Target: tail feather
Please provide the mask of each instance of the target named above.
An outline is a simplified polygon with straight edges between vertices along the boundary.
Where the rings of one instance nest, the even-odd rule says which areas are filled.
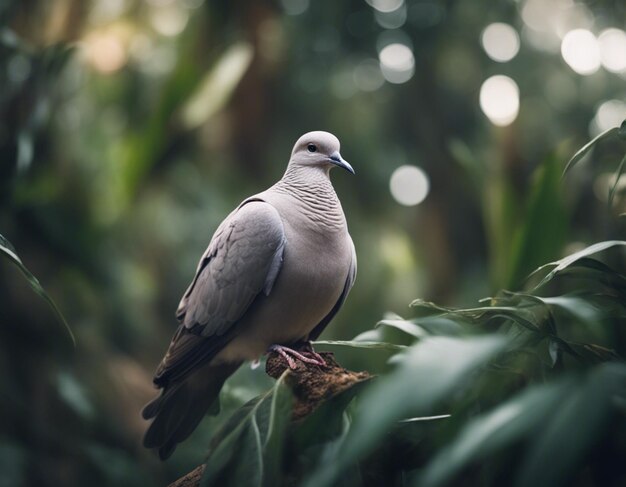
[[[145,434],[143,443],[146,448],[158,448],[159,456],[163,461],[172,454],[178,443],[182,442],[193,432],[211,406],[219,406],[219,393],[226,379],[239,367],[240,363],[224,364],[204,367],[181,383],[167,385],[158,397],[145,406],[142,412],[143,419],[150,419],[154,418]]]

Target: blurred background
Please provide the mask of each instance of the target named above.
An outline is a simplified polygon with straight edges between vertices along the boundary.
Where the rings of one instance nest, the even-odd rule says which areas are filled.
[[[62,310],[77,338],[75,349],[49,309],[7,260],[0,263],[0,485],[164,485],[201,463],[213,428],[231,409],[270,386],[262,370],[244,366],[224,389],[224,415],[207,420],[165,465],[139,445],[145,426],[138,412],[154,393],[150,378],[176,326],[175,309],[216,226],[244,197],[267,188],[282,175],[295,139],[311,129],[332,131],[342,141],[342,155],[356,168],[356,177],[336,170],[332,179],[343,204],[359,258],[359,276],[347,303],[322,338],[347,339],[371,327],[388,312],[406,317],[410,300],[420,298],[448,305],[469,305],[501,288],[517,289],[531,270],[586,244],[623,236],[626,180],[617,182],[617,195],[609,207],[606,199],[624,148],[619,141],[606,141],[561,181],[562,168],[578,146],[626,119],[626,5],[623,1],[525,0],[478,1],[428,0],[273,1],[143,0],[2,0],[0,8],[0,231]],[[367,369],[368,363],[347,357],[345,365]]]

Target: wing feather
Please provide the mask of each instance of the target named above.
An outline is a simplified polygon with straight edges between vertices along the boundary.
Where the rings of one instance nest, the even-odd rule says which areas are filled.
[[[244,315],[254,300],[262,293],[268,293],[280,271],[285,243],[285,237],[282,221],[276,209],[266,202],[255,200],[246,200],[218,227],[207,249],[200,260],[195,277],[181,300],[177,312],[177,317],[181,323],[171,342],[168,350],[155,374],[155,383],[162,387],[174,381],[181,381],[210,360],[233,338],[236,331],[234,326]]]

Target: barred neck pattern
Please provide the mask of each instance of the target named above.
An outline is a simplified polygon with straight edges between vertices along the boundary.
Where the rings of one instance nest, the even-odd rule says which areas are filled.
[[[341,205],[329,178],[328,170],[320,168],[295,166],[289,166],[282,179],[274,185],[273,189],[294,198],[304,215],[316,226],[327,229],[339,229],[345,227],[345,219]]]

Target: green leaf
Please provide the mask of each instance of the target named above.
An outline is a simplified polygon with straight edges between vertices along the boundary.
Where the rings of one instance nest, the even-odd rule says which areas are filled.
[[[345,426],[344,413],[351,401],[365,389],[367,383],[374,377],[370,376],[360,382],[355,382],[352,386],[336,395],[327,399],[309,415],[299,422],[294,436],[298,451],[302,451],[312,446],[323,442],[327,442],[337,438],[342,432]]]
[[[534,434],[540,425],[545,422],[566,392],[572,385],[572,381],[561,381],[561,382],[531,387],[490,411],[467,422],[450,444],[439,450],[416,480],[415,486],[433,487],[445,485],[467,466],[487,458],[500,450]]]
[[[271,400],[267,430],[265,434],[265,440],[262,448],[265,467],[264,472],[264,485],[278,485],[281,472],[281,463],[283,456],[284,437],[291,420],[293,398],[290,390],[284,382],[286,376],[284,373],[276,384]]]
[[[321,345],[345,347],[369,349],[397,350],[404,350],[406,346],[386,342],[368,341],[361,341],[323,340],[313,341],[313,345]]]
[[[276,381],[275,387],[261,396],[250,401],[235,412],[213,438],[201,485],[206,487],[214,484],[226,476],[233,485],[276,485],[280,476],[284,437],[291,419],[292,395],[286,383],[287,371]]]
[[[615,174],[615,180],[609,192],[608,205],[610,209],[612,207],[614,198],[618,184],[626,164],[626,154],[622,159]]]
[[[611,138],[616,135],[620,135],[621,133],[620,128],[616,127],[613,127],[603,132],[590,141],[577,151],[568,162],[563,172],[563,176],[576,164],[592,149],[594,145],[602,140]]]
[[[596,253],[598,253],[615,246],[626,246],[626,241],[614,240],[597,243],[557,261],[542,265],[532,272],[529,277],[546,268],[554,266],[554,267],[533,289],[533,291],[541,287],[554,278],[559,273],[580,259],[587,257]]]
[[[64,326],[70,337],[75,347],[76,343],[75,338],[69,325],[54,301],[52,299],[45,291],[37,279],[25,266],[17,255],[13,246],[6,238],[0,235],[0,254],[4,256],[10,262],[17,267],[29,283],[32,289],[42,298],[46,301],[51,308],[57,320]]]
[[[558,162],[555,156],[549,156],[535,173],[528,203],[521,226],[517,228],[513,239],[507,277],[502,286],[509,289],[519,288],[525,277],[536,267],[560,255],[565,242],[568,218],[562,196],[562,185],[560,179]]]
[[[375,327],[384,326],[391,327],[399,330],[413,337],[417,338],[421,338],[429,334],[422,328],[416,324],[410,321],[404,320],[396,320],[388,319],[386,320],[382,320],[377,323]]]
[[[434,421],[438,420],[450,418],[452,416],[449,414],[442,414],[444,415],[425,416],[409,418],[399,420],[400,423],[423,422]]]
[[[560,272],[560,277],[569,277],[577,279],[589,279],[590,281],[599,283],[605,286],[620,292],[626,291],[626,277],[605,264],[595,259],[587,258],[581,258],[566,269]]]
[[[424,311],[428,314],[438,313],[443,312],[448,312],[449,309],[438,305],[432,302],[426,301],[422,299],[415,299],[410,303],[410,307],[415,308],[419,310]]]
[[[575,296],[537,297],[536,298],[546,304],[554,308],[558,308],[564,310],[582,322],[589,323],[595,323],[601,316],[601,310],[588,300],[581,297]]]
[[[320,464],[310,477],[305,485],[321,487],[332,485],[345,469],[371,451],[394,423],[406,417],[423,415],[431,412],[433,407],[459,388],[467,386],[471,374],[490,360],[494,355],[503,350],[507,342],[502,336],[490,335],[465,339],[442,337],[427,337],[395,358],[398,366],[394,372],[376,381],[361,397],[354,421],[344,443],[331,464]]]
[[[548,487],[558,485],[567,485],[579,472],[585,456],[601,436],[611,425],[611,420],[615,412],[614,397],[626,393],[626,366],[622,363],[610,363],[597,366],[585,379],[583,383],[572,389],[571,394],[562,397],[559,407],[549,422],[533,436],[533,441],[519,467],[515,487]]]

